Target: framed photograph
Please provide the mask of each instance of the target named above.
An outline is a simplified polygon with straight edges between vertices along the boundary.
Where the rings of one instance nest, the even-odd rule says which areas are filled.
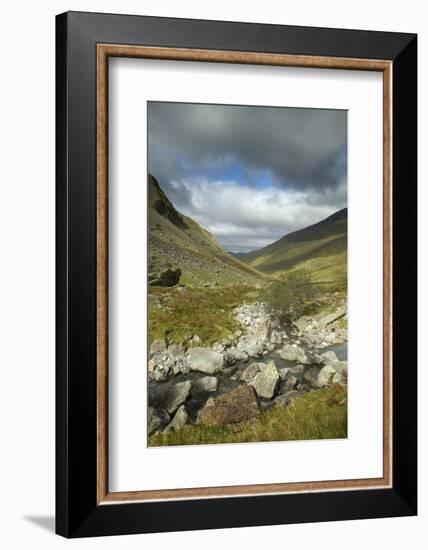
[[[416,141],[417,37],[409,34],[70,12],[57,16],[57,229],[56,516],[58,535],[75,537],[415,515],[417,510],[416,327]]]

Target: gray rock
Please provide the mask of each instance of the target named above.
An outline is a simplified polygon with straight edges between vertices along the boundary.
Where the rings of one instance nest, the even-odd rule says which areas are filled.
[[[334,361],[338,361],[337,356],[334,352],[335,351],[325,351],[325,352],[321,354],[322,360],[323,358],[323,363],[328,364],[328,363],[332,363]]]
[[[157,410],[152,407],[148,407],[148,436],[152,435],[154,432],[162,430],[170,421],[170,417],[168,413],[163,409]]]
[[[298,379],[294,376],[290,374],[288,374],[281,384],[281,392],[284,393],[287,391],[294,389],[297,385],[298,383]]]
[[[225,347],[219,342],[215,342],[212,346],[212,349],[217,352],[220,353],[224,351]]]
[[[187,358],[187,364],[190,370],[210,374],[214,374],[221,370],[224,364],[224,359],[223,355],[209,348],[192,348],[188,351]]]
[[[158,382],[162,382],[168,380],[168,375],[169,369],[167,366],[166,368],[161,366],[161,367],[157,368],[151,373],[150,378],[150,379],[155,381]]]
[[[164,430],[165,433],[176,431],[180,429],[186,424],[188,419],[188,415],[183,404],[178,409],[173,419],[167,426]]]
[[[237,350],[246,353],[250,357],[257,357],[261,355],[263,351],[263,345],[261,341],[258,337],[250,336],[244,336],[246,337],[241,337],[237,345]]]
[[[299,379],[299,380],[303,379],[305,368],[303,365],[296,365],[298,366],[290,367],[289,366],[288,372],[292,375]]]
[[[341,382],[341,375],[337,372],[333,366],[333,364],[330,364],[323,367],[320,371],[318,375],[315,383],[316,387],[321,388],[333,384]]]
[[[278,370],[281,380],[285,380],[288,374],[290,369],[287,367],[283,367],[285,368],[278,369]]]
[[[345,316],[346,312],[346,308],[347,307],[343,306],[338,308],[335,312],[331,313],[324,314],[320,317],[317,318],[318,323],[322,329],[323,328],[324,328],[338,319]]]
[[[274,361],[270,361],[265,365],[259,363],[259,371],[251,383],[259,397],[262,399],[272,399],[275,393],[280,377]]]
[[[172,371],[174,375],[180,374],[188,374],[189,370],[190,370],[187,364],[186,355],[183,353],[180,354],[176,355],[173,360],[174,362],[172,367]]]
[[[335,382],[342,384],[346,384],[347,382],[348,369],[347,366],[347,361],[333,361],[335,362],[328,363],[325,367],[330,367],[335,370],[338,375],[339,375],[340,379],[335,378]]]
[[[270,337],[270,343],[273,344],[281,344],[282,342],[282,338],[278,331],[274,330],[272,330]]]
[[[314,387],[319,387],[318,384],[318,377],[320,370],[318,367],[310,367],[305,370],[304,375],[304,380],[311,384]]]
[[[280,358],[290,361],[294,361],[303,364],[312,364],[312,358],[308,352],[304,352],[306,351],[297,344],[285,344],[280,353]]]
[[[232,349],[231,347],[230,349],[226,350],[222,353],[224,360],[224,364],[228,365],[232,365],[235,364],[236,360],[234,354],[229,350],[233,350]]]
[[[347,365],[347,361],[336,361],[330,364],[336,371],[337,372],[343,376],[347,376],[348,369]]]
[[[308,326],[310,326],[312,322],[311,318],[307,316],[303,316],[293,322],[294,326],[296,326],[299,331],[303,332],[307,330]]]
[[[154,340],[151,345],[150,350],[150,354],[152,354],[166,351],[167,347],[165,340]]]
[[[237,367],[235,366],[227,366],[229,367],[224,367],[222,371],[222,374],[224,374],[224,376],[228,376],[231,377],[235,372]]]
[[[175,343],[171,343],[168,347],[168,354],[172,357],[176,357],[174,356],[180,355],[184,352],[184,348],[182,344]]]
[[[237,348],[236,348],[231,347],[228,351],[229,356],[233,358],[236,361],[241,361],[245,362],[248,361],[249,357],[247,353]]]
[[[189,395],[192,384],[192,381],[183,381],[185,382],[180,382],[168,388],[163,397],[163,408],[167,410],[170,415],[174,413],[180,405],[184,403]]]
[[[216,392],[218,385],[218,381],[216,377],[210,376],[206,376],[200,378],[194,382],[191,391],[191,395],[198,395],[208,393]]]
[[[252,364],[245,368],[240,377],[240,381],[244,382],[248,384],[252,382],[256,375],[259,371],[259,365],[265,365],[262,363],[252,363]]]

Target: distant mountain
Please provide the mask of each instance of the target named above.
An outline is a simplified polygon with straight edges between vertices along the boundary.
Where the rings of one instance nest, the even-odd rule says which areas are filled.
[[[243,252],[238,252],[228,251],[228,252],[231,256],[236,258],[239,259],[247,255],[247,253]]]
[[[230,283],[256,284],[267,277],[235,258],[225,251],[213,235],[191,218],[180,213],[175,208],[153,176],[149,174],[148,178],[149,260],[149,279],[154,279],[159,274],[168,269],[180,269],[182,273],[180,281],[186,284],[195,285],[232,284]]]
[[[337,212],[325,219],[313,225],[286,235],[277,241],[259,250],[240,256],[241,261],[258,270],[271,275],[280,275],[298,268],[306,268],[312,272],[314,280],[322,282],[345,282],[347,277],[347,207]]]

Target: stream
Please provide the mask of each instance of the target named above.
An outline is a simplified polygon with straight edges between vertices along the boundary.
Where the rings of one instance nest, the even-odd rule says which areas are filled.
[[[244,370],[252,363],[261,362],[266,363],[273,359],[278,370],[296,366],[296,362],[282,359],[277,352],[279,350],[275,350],[258,358],[252,358],[246,361],[237,361],[234,365],[223,368],[225,369],[215,375],[218,381],[217,391],[193,394],[186,404],[186,408],[188,412],[191,422],[195,422],[199,411],[210,397],[216,397],[229,392],[235,388],[240,384],[239,380]],[[162,401],[165,394],[177,383],[189,380],[194,381],[208,375],[198,372],[190,372],[187,374],[180,374],[172,377],[164,382],[148,381],[148,385],[149,401],[150,405],[156,407],[157,401]],[[318,353],[323,353],[327,351],[334,351],[339,360],[343,361],[347,361],[347,342],[325,347]],[[270,401],[261,401],[261,406],[266,407],[270,405]],[[305,349],[304,345],[300,344],[303,349]]]

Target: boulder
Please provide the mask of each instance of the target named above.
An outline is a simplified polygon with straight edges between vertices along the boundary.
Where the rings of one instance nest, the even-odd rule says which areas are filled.
[[[333,366],[333,363],[325,366],[320,370],[315,383],[316,387],[321,388],[333,384],[341,382],[341,375],[337,372]]]
[[[226,350],[222,353],[224,360],[224,364],[227,365],[234,365],[236,361],[235,357],[231,351],[230,350]]]
[[[186,424],[188,419],[188,415],[183,404],[178,409],[172,421],[168,424],[164,430],[165,433],[176,431],[180,429]]]
[[[224,367],[222,371],[222,374],[225,376],[231,377],[235,372],[237,367],[232,365],[230,366]]]
[[[224,364],[224,358],[222,354],[209,348],[192,348],[188,351],[187,358],[187,365],[190,370],[210,374],[214,374],[221,370]]]
[[[298,366],[289,367],[288,369],[288,373],[296,377],[297,379],[302,380],[304,376],[305,368],[303,365],[296,365]]]
[[[185,382],[180,382],[173,385],[163,385],[157,388],[149,394],[149,400],[150,404],[157,408],[166,410],[171,416],[178,408],[181,405],[185,402],[189,395],[192,384],[192,381],[183,381]]]
[[[343,307],[339,307],[336,311],[332,313],[328,313],[324,314],[324,313],[318,315],[317,318],[318,323],[321,328],[326,328],[327,326],[335,321],[340,318],[345,316],[346,312],[346,306],[341,306]]]
[[[272,399],[275,393],[280,377],[274,361],[270,361],[266,364],[257,363],[259,372],[258,372],[251,383],[258,395],[262,399]]]
[[[168,347],[168,353],[170,356],[174,358],[175,357],[182,354],[185,350],[183,345],[178,343],[171,343]]]
[[[240,377],[240,381],[244,382],[248,384],[252,382],[254,378],[259,371],[259,366],[260,364],[264,365],[261,363],[252,363],[252,364],[245,368]]]
[[[310,326],[312,322],[313,322],[311,318],[307,316],[303,316],[293,322],[294,326],[301,332],[307,331],[308,325]]]
[[[191,391],[192,396],[198,395],[202,395],[208,393],[216,392],[218,385],[218,381],[216,377],[210,376],[206,376],[200,378],[194,382]]]
[[[172,371],[174,375],[180,374],[188,374],[189,370],[190,370],[187,364],[186,355],[183,353],[176,355],[173,360],[173,362]]]
[[[167,347],[165,340],[154,340],[151,345],[150,350],[150,354],[152,354],[166,351]]]
[[[247,354],[250,357],[258,357],[262,354],[263,350],[263,345],[261,341],[258,337],[252,336],[245,336],[240,338],[237,345],[237,350]]]
[[[317,367],[310,367],[305,370],[304,375],[304,380],[308,382],[311,386],[315,387],[319,387],[318,384],[318,376],[321,370]]]
[[[338,359],[334,351],[328,351],[323,353],[322,352],[321,356],[323,360],[323,363],[326,364],[330,363],[334,361],[338,361]]]
[[[164,409],[157,410],[152,407],[148,407],[148,417],[147,421],[148,427],[148,435],[150,436],[155,432],[163,429],[170,421],[170,417],[168,413]]]
[[[282,342],[282,337],[278,331],[274,330],[272,330],[270,337],[270,343],[273,344],[281,344]]]
[[[161,367],[157,368],[150,373],[149,378],[157,382],[163,382],[169,379],[168,378],[169,367],[164,368],[166,367],[159,366]]]
[[[308,365],[313,363],[314,359],[309,352],[307,352],[297,344],[285,344],[280,353],[280,358],[290,361],[294,361],[299,363]]]
[[[281,380],[285,380],[286,378],[289,374],[289,368],[287,367],[283,367],[285,368],[278,369],[278,370]]]
[[[171,370],[174,375],[181,373],[186,374],[188,370],[186,359],[183,349],[185,349],[179,344],[172,344],[164,351],[151,354],[151,358],[148,365],[149,377],[150,380],[154,380],[158,382],[167,380]]]
[[[217,352],[220,353],[224,351],[225,348],[226,347],[219,342],[216,342],[212,345],[212,349]]]
[[[336,382],[343,384],[347,384],[347,373],[348,375],[347,361],[336,361],[329,363],[325,366],[334,369],[341,379]],[[337,380],[336,378],[335,381]]]
[[[255,418],[260,415],[260,407],[254,389],[249,385],[244,385],[239,386],[230,392],[216,398],[210,398],[205,405],[198,418],[198,422],[204,425],[209,426],[235,424]]]
[[[294,376],[292,374],[288,374],[282,382],[281,385],[281,392],[284,393],[289,390],[293,389],[297,386],[298,382],[298,379]]]
[[[175,286],[179,281],[182,273],[180,268],[174,269],[176,270],[166,269],[165,271],[161,272],[155,277],[153,276],[149,278],[149,286],[153,286],[170,287]]]
[[[245,362],[248,361],[248,354],[245,352],[237,348],[233,347],[231,347],[228,351],[228,362],[230,362],[230,358],[231,358],[235,361],[241,361]]]

